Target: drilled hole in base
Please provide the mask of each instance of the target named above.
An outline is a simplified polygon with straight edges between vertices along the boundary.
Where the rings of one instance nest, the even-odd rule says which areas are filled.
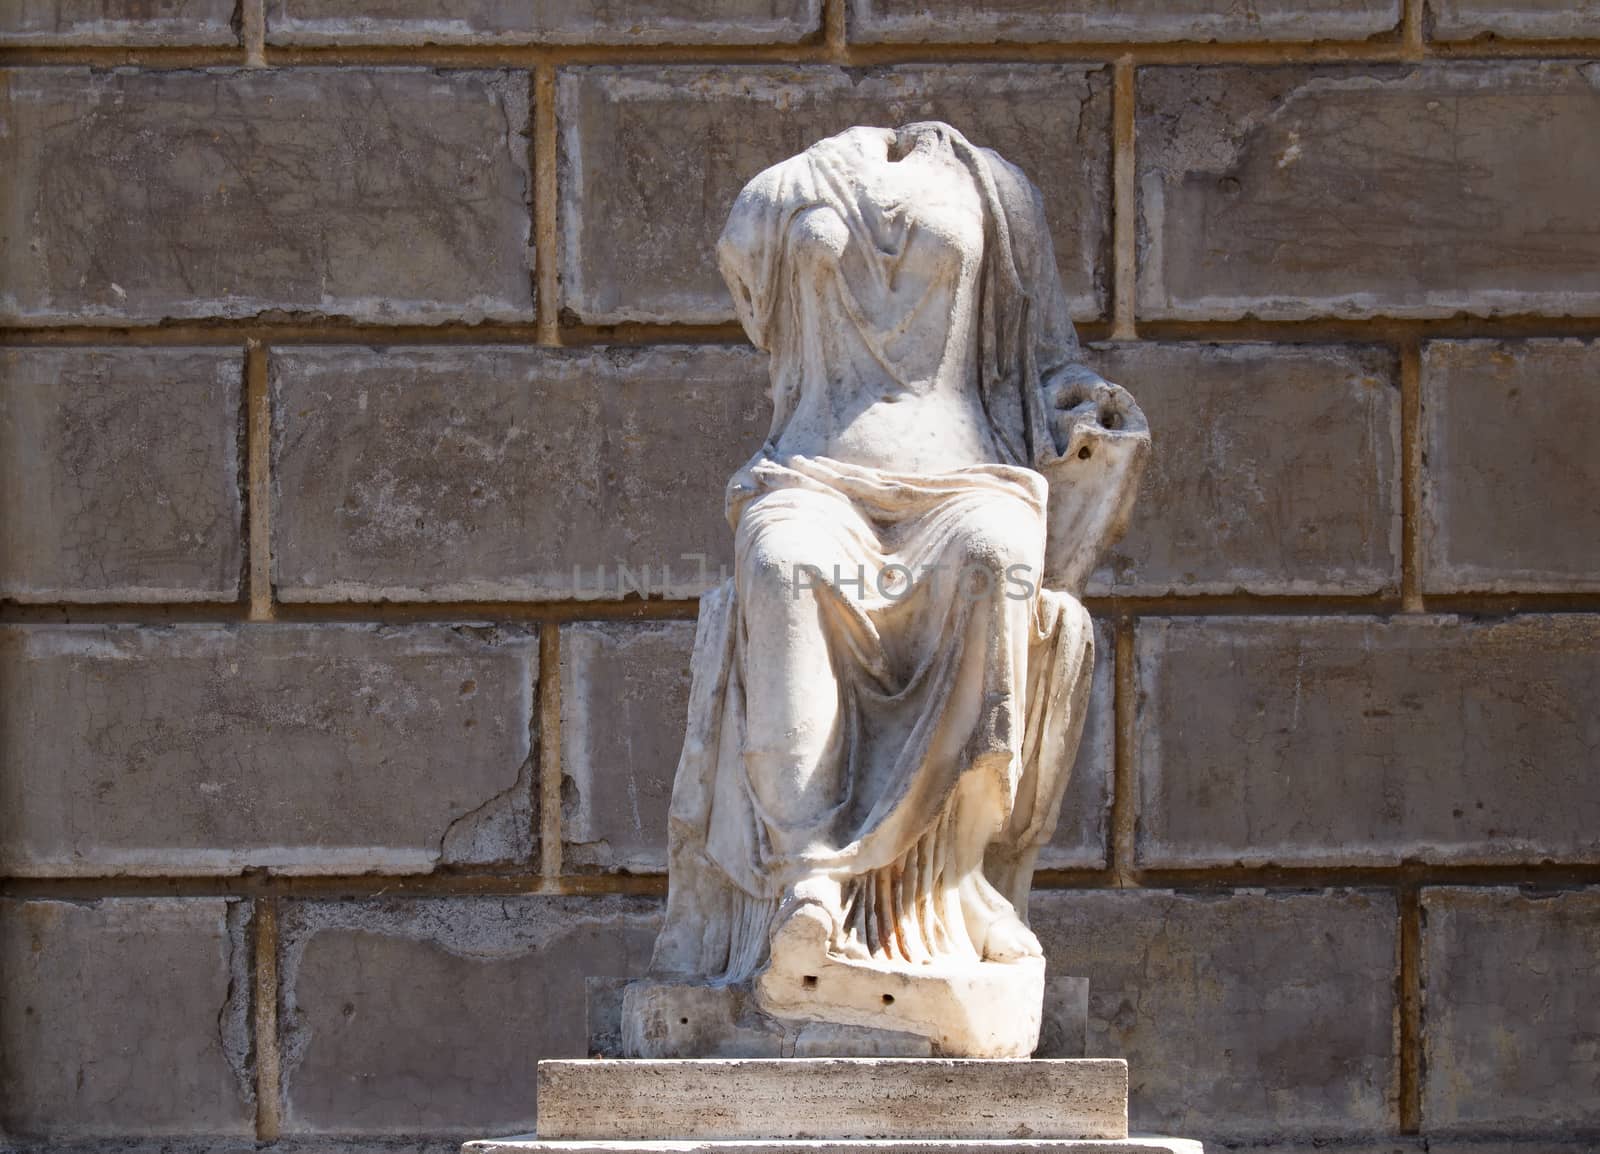
[[[689,1021],[688,1017],[683,1017],[679,1019],[681,1025],[687,1025]]]
[[[817,987],[818,981],[818,977],[814,975],[805,975],[802,980],[804,987],[809,989]]]
[[[894,1004],[896,998],[891,994],[882,994],[882,1002],[885,1006]]]

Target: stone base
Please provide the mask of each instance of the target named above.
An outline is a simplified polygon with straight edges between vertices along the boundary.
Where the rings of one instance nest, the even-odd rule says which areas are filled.
[[[531,1135],[464,1143],[461,1154],[1205,1154],[1200,1141],[1157,1137],[1135,1137],[1107,1140],[937,1140],[919,1139],[845,1140],[647,1141],[543,1140]]]
[[[1121,1060],[829,1059],[542,1061],[538,1067],[537,1135],[465,1143],[464,1154],[978,1154],[1204,1154],[1198,1141],[1127,1136],[1127,1065]]]
[[[762,975],[755,989],[646,979],[627,984],[616,1010],[604,1010],[612,992],[590,988],[590,1053],[641,1058],[936,1058],[943,1056],[1026,1058],[1041,1038],[1037,1007],[1043,1002],[1043,972],[1026,964],[982,965],[946,975],[832,962],[819,973],[788,980],[780,975]],[[1051,1056],[1081,1056],[1088,1017],[1088,979],[1055,977],[1051,982]],[[833,1021],[813,1020],[825,1014]]]
[[[1120,1059],[1023,1060],[825,1059],[773,1060],[595,1060],[541,1061],[538,1066],[538,1137],[548,1140],[783,1140],[830,1139],[1111,1139],[1127,1137],[1127,1065]]]

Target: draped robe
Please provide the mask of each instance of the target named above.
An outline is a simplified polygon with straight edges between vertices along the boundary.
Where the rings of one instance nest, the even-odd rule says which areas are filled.
[[[1083,722],[1094,651],[1089,618],[1072,595],[1041,589],[1047,486],[1039,471],[1058,459],[1047,421],[1046,386],[1079,370],[1077,343],[1064,302],[1039,194],[1019,170],[941,123],[899,130],[939,149],[974,186],[982,220],[966,233],[913,217],[891,225],[859,179],[860,129],[824,141],[758,176],[739,196],[719,246],[719,262],[747,334],[770,355],[774,418],[767,444],[728,484],[728,514],[736,532],[735,576],[701,600],[687,732],[671,798],[669,911],[652,960],[654,973],[730,981],[746,979],[765,962],[769,928],[788,887],[815,870],[843,878],[847,930],[871,956],[911,963],[980,954],[960,909],[958,847],[977,829],[987,842],[983,892],[1024,915],[1034,856],[1053,831]],[[834,675],[839,723],[829,747],[828,790],[811,812],[774,815],[751,748],[745,697],[750,663],[784,638],[771,620],[758,617],[751,582],[801,560],[866,580],[848,593],[823,581],[812,585]],[[940,473],[916,473],[782,452],[783,434],[814,391],[861,371],[907,377],[956,372],[977,396],[999,460]],[[861,306],[859,285],[815,247],[808,216],[821,208],[862,260],[891,259],[906,243],[945,245],[953,274],[938,290],[971,298],[932,302],[970,327],[943,342],[907,339],[924,301],[887,318]],[[887,571],[925,574],[931,567],[943,577],[887,592],[876,578]],[[977,796],[997,798],[995,813],[975,812]],[[962,789],[982,774],[985,790]]]

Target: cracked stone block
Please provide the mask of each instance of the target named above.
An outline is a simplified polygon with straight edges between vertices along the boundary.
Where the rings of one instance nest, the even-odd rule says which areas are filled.
[[[1189,894],[1157,890],[1063,890],[1034,892],[1030,910],[1052,974],[1087,976],[1089,983],[1089,1057],[1125,1057],[1130,1073],[1130,1126],[1134,1132],[1188,1133],[1258,1142],[1392,1131],[1398,1127],[1395,995],[1398,970],[1397,910],[1389,893],[1333,889],[1276,893],[1252,890]]]
[[[1398,588],[1401,527],[1398,364],[1390,351],[1360,346],[1105,343],[1085,350],[1088,359],[1101,374],[1129,388],[1147,414],[1156,443],[1126,537],[1111,547],[1087,587],[1089,595],[1233,594],[1292,595],[1394,592]]]
[[[1136,634],[1139,694],[1135,759],[1139,794],[1138,861],[1147,868],[1247,865],[1390,866],[1411,860],[1445,864],[1592,863],[1600,860],[1600,795],[1593,786],[1593,751],[1600,742],[1600,615],[1560,614],[1477,621],[1455,617],[1143,619]]]
[[[249,906],[233,898],[113,898],[65,901],[0,898],[0,1135],[14,1139],[131,1138],[159,1136],[254,1136],[255,1118],[250,1017]]]
[[[1330,316],[1589,315],[1600,313],[1600,231],[1594,230],[1592,189],[1600,182],[1600,63],[1500,61],[1374,66],[1142,68],[1137,74],[1137,178],[1140,192],[1138,312],[1148,319],[1301,319]]]
[[[564,862],[577,868],[612,872],[665,873],[669,798],[685,731],[694,622],[584,623],[563,627],[561,634]],[[1114,726],[1112,715],[1114,643],[1110,626],[1100,622],[1096,628],[1097,660],[1088,720],[1056,833],[1039,854],[1039,869],[1098,868],[1105,866]]]
[[[865,43],[892,42],[1065,42],[1262,41],[1361,40],[1393,31],[1400,21],[1400,0],[1253,0],[1245,4],[1163,0],[980,0],[976,4],[951,0],[850,0],[850,39]]]
[[[1423,349],[1422,390],[1424,588],[1431,592],[1571,592],[1600,590],[1600,457],[1595,453],[1594,432],[1600,428],[1600,343],[1579,340],[1431,341]]]
[[[167,46],[237,46],[238,36],[231,24],[237,0],[156,0],[142,3],[108,2],[104,0],[6,0],[0,7],[0,46],[88,46],[103,45],[121,47]]]
[[[535,1065],[540,1058],[587,1056],[586,979],[642,976],[659,926],[660,905],[655,899],[615,896],[596,898],[518,896],[285,902],[280,923],[283,1128],[285,1135],[471,1135],[532,1131],[535,1120]]]
[[[239,594],[242,557],[241,453],[243,356],[234,349],[0,349],[0,502],[9,512],[0,522],[0,596],[26,602],[233,601]]]
[[[645,589],[652,596],[694,597],[720,581],[720,567],[731,566],[732,536],[722,510],[726,481],[762,443],[770,421],[765,358],[746,348],[695,346],[577,351],[507,348],[294,349],[273,354],[275,587],[283,601],[410,600],[618,599]]]
[[[1600,1000],[1600,888],[1544,892],[1508,888],[1432,888],[1423,890],[1423,1132],[1429,1135],[1486,1131],[1504,1134],[1592,1134],[1600,1125],[1600,1049],[1597,1045],[1596,1005]]]
[[[821,0],[631,0],[626,5],[594,0],[557,4],[531,4],[524,0],[459,0],[443,8],[433,0],[266,0],[266,42],[277,45],[374,44],[392,45],[451,44],[742,44],[793,43],[812,35],[820,26]]]
[[[232,873],[263,868],[290,874],[420,873],[445,865],[525,863],[533,858],[533,698],[537,673],[537,637],[531,629],[513,627],[262,624],[170,626],[18,625],[0,631],[0,873],[29,877]]]
[[[1495,38],[1515,40],[1578,38],[1589,39],[1600,38],[1600,0],[1425,0],[1430,39],[1442,41],[1458,41]]]
[[[563,70],[560,76],[562,277],[565,309],[584,322],[732,322],[736,315],[715,263],[715,245],[737,193],[756,173],[853,124],[892,126],[940,118],[1024,169],[1042,192],[1066,294],[1078,319],[1104,316],[1109,262],[1110,138],[1110,72],[1101,65],[955,64],[845,70],[828,66],[748,66],[588,67]]]
[[[0,171],[6,172],[9,218],[29,225],[0,232],[0,322],[15,324],[147,324],[165,319],[250,317],[273,312],[341,317],[377,324],[533,319],[528,160],[529,86],[525,73],[397,68],[140,70],[37,67],[0,73]]]

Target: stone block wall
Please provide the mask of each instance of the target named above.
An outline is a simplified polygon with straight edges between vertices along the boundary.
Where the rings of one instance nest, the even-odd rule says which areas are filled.
[[[696,601],[731,560],[720,489],[765,433],[764,367],[734,324],[710,246],[743,179],[845,125],[944,118],[1023,165],[1044,192],[1066,290],[1095,364],[1144,402],[1157,445],[1134,527],[1090,582],[1102,657],[1074,785],[1031,906],[1055,974],[1090,976],[1090,1053],[1131,1060],[1135,1128],[1183,1131],[1231,1149],[1534,1154],[1600,1146],[1600,88],[1600,7],[1586,0],[577,0],[5,0],[0,5],[0,1144],[24,1151],[444,1151],[466,1136],[531,1129],[535,1061],[585,1052],[585,982],[643,970],[663,898],[665,813],[683,721]]]

